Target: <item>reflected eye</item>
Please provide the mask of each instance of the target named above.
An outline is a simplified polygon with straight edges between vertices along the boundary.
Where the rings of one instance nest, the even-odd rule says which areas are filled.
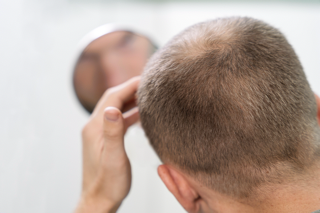
[[[92,73],[96,72],[99,68],[98,69],[99,63],[98,64],[99,57],[100,56],[95,54],[89,53],[91,54],[85,53],[83,54],[82,54],[79,61],[77,65],[78,67],[79,72],[83,72]]]
[[[80,61],[78,62],[84,63],[93,62],[97,60],[98,59],[98,55],[94,54],[82,54],[80,58]]]
[[[122,48],[126,47],[131,44],[134,39],[134,34],[132,33],[128,33],[124,36],[123,36],[121,40],[117,46],[117,47]]]

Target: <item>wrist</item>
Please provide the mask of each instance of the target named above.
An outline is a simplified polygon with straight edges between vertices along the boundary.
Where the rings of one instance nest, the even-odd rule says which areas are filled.
[[[119,207],[121,203],[115,203],[110,201],[106,199],[97,198],[87,197],[82,196],[75,212],[76,213],[115,213]]]

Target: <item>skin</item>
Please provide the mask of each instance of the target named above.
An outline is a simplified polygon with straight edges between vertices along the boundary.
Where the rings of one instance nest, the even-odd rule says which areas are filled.
[[[111,213],[116,212],[123,200],[127,195],[131,186],[131,169],[129,161],[124,148],[124,135],[128,127],[138,121],[139,117],[137,107],[127,112],[125,111],[135,106],[134,98],[139,82],[139,77],[136,77],[116,87],[107,90],[102,97],[82,132],[83,146],[83,182],[81,198],[75,211],[77,213]],[[243,213],[253,213],[257,212],[268,213],[280,213],[302,212],[309,213],[320,209],[320,166],[316,165],[310,171],[298,184],[277,185],[267,188],[262,188],[263,194],[263,201],[243,202],[216,192],[204,186],[175,166],[169,163],[158,166],[158,174],[168,189],[176,198],[186,211],[192,213]],[[317,118],[320,126],[320,98],[315,95],[318,108]]]

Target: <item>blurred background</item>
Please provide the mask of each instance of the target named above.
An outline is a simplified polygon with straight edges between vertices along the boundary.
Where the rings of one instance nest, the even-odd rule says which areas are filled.
[[[111,23],[124,24],[147,35],[161,47],[174,35],[190,25],[198,22],[225,16],[249,16],[263,20],[278,28],[285,34],[300,58],[312,88],[316,93],[320,94],[320,0],[272,1],[168,1],[144,1],[62,0],[0,0],[0,149],[0,213],[41,213],[72,212],[79,198],[81,186],[81,142],[80,133],[89,116],[80,105],[75,96],[72,85],[72,71],[76,59],[78,43],[85,34],[102,24]],[[139,157],[135,152],[136,142],[141,149],[149,149],[142,130],[130,129],[126,137],[133,165],[133,185],[130,193],[119,210],[120,213],[130,212],[151,213],[184,212],[159,179],[156,172],[158,161],[154,156],[150,156],[152,163],[148,162],[148,156]]]

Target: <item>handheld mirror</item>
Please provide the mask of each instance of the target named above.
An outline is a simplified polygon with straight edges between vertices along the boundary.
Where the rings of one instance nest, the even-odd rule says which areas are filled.
[[[141,74],[148,59],[155,51],[156,47],[152,41],[147,37],[126,28],[120,27],[113,24],[108,24],[99,27],[87,34],[82,40],[80,48],[80,53],[76,61],[73,72],[73,86],[77,97],[82,106],[91,114],[99,99],[108,88],[118,85],[133,77]]]

